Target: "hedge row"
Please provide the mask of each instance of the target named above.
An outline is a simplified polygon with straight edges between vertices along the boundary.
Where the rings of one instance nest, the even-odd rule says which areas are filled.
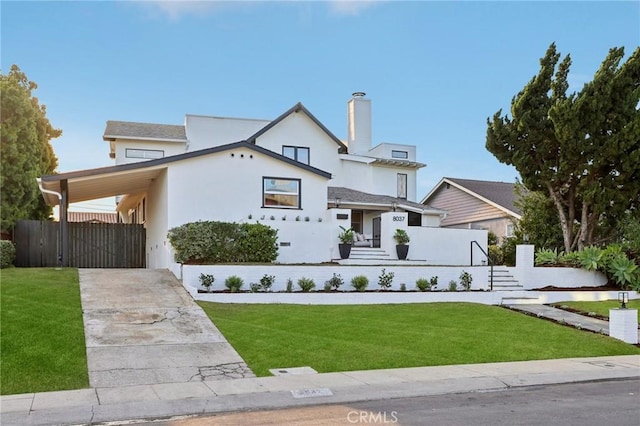
[[[15,259],[16,252],[14,244],[10,241],[6,240],[0,240],[0,268],[6,268],[12,265]]]
[[[277,230],[258,223],[253,224],[245,223],[240,224],[234,223],[211,221],[199,221],[182,225],[169,230],[168,237],[175,251],[175,260],[180,263],[189,264],[238,263],[248,262],[255,263],[270,263],[275,261],[278,255],[277,236]]]

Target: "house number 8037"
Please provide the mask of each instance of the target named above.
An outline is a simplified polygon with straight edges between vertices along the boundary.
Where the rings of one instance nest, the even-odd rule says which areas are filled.
[[[396,221],[401,222],[405,220],[405,216],[393,216],[393,221]]]

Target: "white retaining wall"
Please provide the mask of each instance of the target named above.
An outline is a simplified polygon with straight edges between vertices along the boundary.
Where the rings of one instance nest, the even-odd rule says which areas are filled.
[[[201,273],[214,275],[215,279],[212,290],[226,290],[224,283],[226,278],[235,274],[244,280],[243,290],[249,290],[249,285],[253,282],[258,283],[265,274],[276,276],[272,291],[285,291],[288,278],[293,281],[293,289],[298,291],[297,280],[304,277],[313,279],[316,285],[316,290],[323,290],[325,282],[331,278],[333,273],[340,274],[344,282],[341,290],[349,291],[353,289],[350,283],[353,276],[364,275],[369,279],[368,290],[379,290],[378,280],[384,266],[303,265],[228,265],[183,265],[182,274],[177,276],[182,279],[183,285],[195,288],[201,288],[199,277]],[[420,278],[430,279],[433,275],[438,277],[438,290],[448,289],[449,281],[454,280],[459,283],[459,276],[463,270],[469,272],[472,276],[472,290],[488,290],[488,266],[461,267],[385,266],[386,273],[394,272],[394,278],[390,289],[399,291],[401,282],[406,284],[407,290],[414,290],[416,280]]]

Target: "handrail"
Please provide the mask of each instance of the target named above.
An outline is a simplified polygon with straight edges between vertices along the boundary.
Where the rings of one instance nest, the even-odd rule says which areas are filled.
[[[488,263],[490,267],[490,291],[493,291],[493,271],[494,265],[493,261],[489,255],[480,245],[477,241],[473,240],[472,240],[470,244],[471,264],[472,267],[473,265],[473,246],[474,242],[475,244],[481,251],[485,256],[487,259]]]

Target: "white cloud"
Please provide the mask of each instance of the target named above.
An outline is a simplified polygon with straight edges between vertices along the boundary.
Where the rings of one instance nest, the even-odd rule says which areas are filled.
[[[176,20],[187,15],[193,15],[197,16],[217,11],[231,6],[235,3],[225,1],[185,0],[131,0],[135,3],[162,14],[172,20]]]
[[[330,11],[336,14],[342,15],[357,16],[363,11],[381,2],[378,0],[330,0],[329,5]]]

